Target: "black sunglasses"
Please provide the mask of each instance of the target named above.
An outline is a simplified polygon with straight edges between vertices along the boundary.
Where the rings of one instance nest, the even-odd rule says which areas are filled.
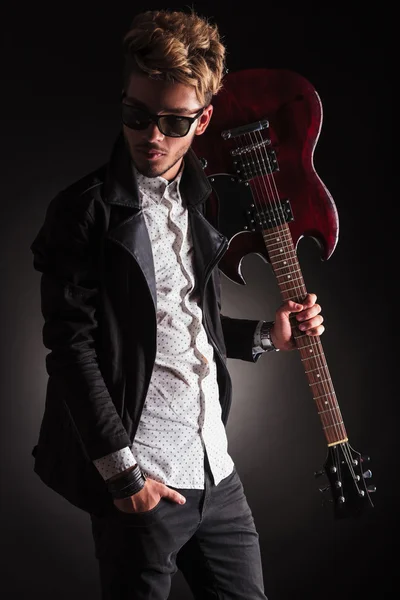
[[[170,137],[183,137],[188,133],[193,122],[203,113],[204,106],[192,117],[172,115],[154,115],[144,110],[122,102],[122,122],[128,127],[134,130],[143,130],[147,128],[151,122],[155,123],[163,135]]]

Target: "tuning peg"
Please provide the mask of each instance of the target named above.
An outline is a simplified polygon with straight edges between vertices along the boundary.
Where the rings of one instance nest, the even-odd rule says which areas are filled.
[[[331,497],[323,497],[321,503],[323,507],[333,504],[333,501]]]
[[[369,493],[372,493],[376,491],[376,486],[372,485],[368,485],[370,486],[367,486],[367,489]]]
[[[330,485],[327,486],[322,488],[319,488],[319,490],[322,494],[323,493],[327,491],[330,490]]]
[[[316,478],[325,474],[325,471],[323,470],[319,470],[321,471],[316,471],[315,470],[314,475]]]
[[[372,476],[372,471],[369,469],[363,473],[363,475],[364,479],[371,478]]]

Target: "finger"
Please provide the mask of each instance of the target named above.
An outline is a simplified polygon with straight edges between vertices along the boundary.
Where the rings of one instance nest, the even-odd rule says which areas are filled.
[[[186,502],[186,498],[178,492],[169,488],[166,485],[165,489],[165,493],[162,495],[166,498],[174,502],[179,504],[183,504]]]
[[[306,334],[310,336],[320,336],[325,331],[325,327],[323,325],[319,325],[319,326],[307,331]]]
[[[321,310],[321,306],[318,304],[314,304],[311,308],[305,309],[300,314],[295,317],[299,321],[307,321],[315,317],[320,314]]]
[[[302,331],[307,332],[314,329],[318,327],[322,324],[324,320],[322,316],[323,315],[318,315],[315,317],[300,323],[297,327]]]
[[[304,309],[303,305],[290,300],[288,300],[283,304],[279,310],[280,313],[284,315],[288,316],[293,312],[299,312]]]
[[[303,302],[303,306],[304,308],[308,308],[312,306],[316,303],[317,298],[316,294],[312,293],[308,293],[306,296],[306,297]]]
[[[321,335],[325,329],[324,325],[320,324],[312,327],[308,327],[307,329],[302,329],[302,333],[306,334],[304,335],[314,336]]]

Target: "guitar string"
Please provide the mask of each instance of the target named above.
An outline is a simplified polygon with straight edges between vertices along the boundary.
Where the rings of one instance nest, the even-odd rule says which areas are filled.
[[[352,460],[351,453],[347,456],[346,455],[349,449],[347,444],[340,443],[340,447],[341,446],[353,476],[353,480],[360,495],[360,491],[357,484],[355,474],[353,470],[353,464]],[[341,470],[339,456],[339,444],[335,444],[335,450],[332,451],[333,458],[336,463],[336,468],[339,478],[339,482],[341,479]],[[254,180],[255,183],[253,187],[254,187],[255,194],[253,194],[254,204],[258,212],[261,216],[263,213],[259,209],[258,204],[257,191],[260,193],[260,189],[257,190],[257,186],[258,182],[257,176]],[[262,176],[263,170],[262,172],[263,160],[261,155],[261,163],[258,156],[256,151],[256,157],[260,171],[260,175]],[[268,155],[266,152],[266,158],[269,166],[269,170],[272,172],[271,166]],[[249,159],[246,164],[250,171],[252,167]],[[265,186],[265,179],[263,178],[264,187],[268,198],[269,195],[267,189]],[[329,408],[328,416],[329,414],[333,418],[335,417],[332,413],[332,408]],[[321,421],[327,426],[326,419],[325,415]],[[276,213],[278,217],[278,221],[280,221],[280,213],[279,209]],[[272,198],[276,205],[277,204],[272,193],[271,192],[270,198]],[[334,427],[337,428],[337,422],[335,418]],[[279,198],[278,194],[278,190],[276,188],[276,197]],[[317,360],[319,355],[319,352],[317,352]],[[262,197],[262,189],[261,191],[261,199]],[[329,398],[329,394],[325,396]],[[269,179],[266,180],[269,182]],[[322,366],[324,366],[322,362]],[[340,439],[338,435],[338,439]]]
[[[322,390],[324,399],[321,406],[321,399],[316,400],[322,422],[324,426],[330,428],[331,432],[327,431],[327,434],[331,433],[336,436],[336,441],[342,440],[347,437],[344,431],[343,419],[341,417],[338,405],[335,396],[331,379],[320,339],[321,338],[307,337],[300,334],[301,338],[306,339],[306,344],[301,344],[301,349],[307,351],[307,345],[313,354],[313,358],[318,372],[315,376],[312,372],[310,376],[313,387],[313,397],[318,399],[319,391]],[[275,186],[275,198],[279,199],[279,194],[276,185],[275,179],[272,173],[271,178]],[[302,274],[300,280],[302,288],[306,291]],[[319,372],[322,374],[323,382],[318,381]],[[293,242],[292,237],[289,230],[290,240],[293,248]],[[329,442],[332,442],[332,436],[328,435]],[[294,261],[297,262],[297,254]],[[269,161],[268,152],[267,159]]]
[[[280,210],[280,204],[275,198],[279,198],[276,183],[272,176],[272,165],[266,150],[265,151],[265,161],[262,151],[258,151],[258,148],[263,148],[263,139],[261,133],[258,134],[259,139],[252,140],[250,147],[254,147],[253,153],[256,164],[260,173],[260,177],[256,177],[253,181],[254,194],[257,198],[256,205],[261,197],[261,204],[267,208],[272,205],[275,210],[273,218],[273,223],[282,227],[280,235],[277,239],[281,245],[283,263],[287,263],[289,268],[288,270],[293,272],[293,266],[299,274],[299,270],[296,263],[296,258],[293,258],[294,248],[287,243],[287,239],[288,231],[281,226],[285,224],[282,218],[282,214]],[[296,299],[300,303],[304,298],[306,293],[303,279],[300,272],[300,277],[296,274],[290,283],[290,288],[284,291],[291,293],[292,289]],[[336,421],[330,409],[329,412],[321,414],[322,423],[325,428],[330,427],[336,428]],[[271,176],[262,177],[266,170]],[[250,160],[247,165],[251,171],[252,166]],[[263,201],[263,196],[268,198],[269,202]],[[319,353],[314,352],[317,362]],[[309,337],[309,342],[314,346],[313,340]],[[286,269],[286,267],[275,267],[275,269]],[[306,337],[301,332],[299,337]],[[275,185],[275,191],[272,186],[272,181]],[[271,235],[267,231],[265,235]],[[325,383],[322,388],[326,388]],[[261,209],[260,214],[264,213]],[[327,397],[326,392],[323,396]],[[279,278],[282,275],[277,274]],[[257,132],[253,135],[257,136]]]
[[[253,153],[260,173],[260,177],[255,177],[251,183],[255,193],[253,197],[255,201],[255,205],[260,215],[264,213],[258,209],[259,197],[263,198],[263,191],[260,187],[260,180],[264,186],[264,192],[269,200],[269,204],[273,203],[276,217],[275,222],[282,226],[284,223],[281,218],[279,196],[272,170],[272,165],[266,149],[264,149],[265,158],[267,162],[267,169],[272,177],[263,177],[263,168],[265,164],[262,153],[262,150],[264,145],[262,135],[258,131],[259,140],[253,140],[251,132],[248,134],[251,142],[248,146],[250,153]],[[321,407],[322,422],[325,428],[332,427],[335,431],[337,435],[337,439],[343,438],[333,411],[332,406],[328,408],[327,414],[324,406]],[[294,280],[294,288],[297,292],[297,299],[301,302],[304,298],[305,291],[303,292],[301,287],[305,290],[304,281],[300,285]],[[282,242],[285,258],[288,259],[287,249],[292,255],[293,251],[286,243],[286,234],[282,236]],[[319,367],[324,373],[325,367],[318,351],[314,356],[317,362],[316,364],[320,363]],[[252,168],[251,161],[248,158],[246,166],[251,174]],[[318,344],[310,337],[310,345],[318,348]],[[326,382],[325,380],[322,384],[323,391],[326,392]],[[288,262],[291,267],[296,266],[296,261],[292,265],[291,258]],[[272,189],[271,179],[275,185],[275,190]],[[311,382],[320,386],[322,382]],[[324,397],[329,397],[329,393],[324,393]],[[268,204],[264,200],[264,204],[267,208]],[[305,334],[300,334],[300,337],[305,337]],[[298,280],[302,282],[302,277]],[[265,184],[268,184],[269,190]],[[330,401],[326,401],[328,405]],[[244,156],[247,156],[245,151]]]
[[[279,267],[288,272],[289,274],[295,272],[295,276],[290,280],[289,289],[287,289],[287,282],[282,282],[286,289],[285,290],[291,298],[299,302],[303,301],[306,293],[304,281],[295,257],[295,249],[287,226],[282,228],[285,223],[280,207],[279,196],[272,170],[272,164],[266,148],[265,151],[265,158],[269,175],[263,178],[265,196],[269,199],[268,205],[272,204],[275,211],[276,218],[273,220],[281,226],[281,249],[283,248],[288,267]],[[259,140],[256,139],[254,154],[260,170],[262,174],[265,163],[262,151],[258,151],[258,148],[262,148],[262,138],[261,133],[258,133]],[[320,414],[323,426],[336,429],[336,420],[330,408],[327,412],[322,412],[322,406]],[[322,363],[319,359],[319,353],[314,351],[313,357],[317,366],[321,370]],[[308,344],[315,348],[317,345],[312,337],[308,336]],[[324,398],[328,397],[325,383],[323,383]],[[292,319],[296,324],[296,330],[299,324],[294,317]],[[305,335],[301,333],[296,336],[304,339]],[[271,184],[275,183],[275,190]],[[292,243],[288,244],[288,237]],[[263,205],[267,206],[265,200]]]
[[[349,450],[348,445],[343,445],[345,444],[341,443],[342,449],[344,452],[345,457],[347,461],[350,466],[350,470],[353,471],[353,479],[356,485],[357,489],[358,489],[355,476],[352,465],[352,459],[351,454],[350,452],[348,456],[345,455],[347,454],[346,450]],[[333,450],[333,454],[334,460],[338,461],[337,462],[336,467],[338,473],[340,474],[341,470],[340,466],[339,459],[336,455],[339,453],[334,451]],[[263,212],[259,210],[258,205],[258,198],[253,196],[255,207],[256,205],[257,213],[258,211],[260,215]],[[269,165],[269,169],[270,169],[272,174],[271,166],[268,155],[266,152],[266,158]],[[260,173],[262,176],[261,164],[256,154],[257,161],[259,165],[260,169]],[[334,416],[331,411],[333,411],[331,407],[328,414],[333,418]],[[247,165],[250,170],[251,170],[251,165],[250,161],[247,161]],[[336,429],[338,425],[336,419],[333,425]],[[257,192],[257,187],[255,184],[254,189],[255,187],[255,192]],[[279,218],[280,213],[278,209],[277,214]],[[276,193],[278,198],[279,198],[277,189],[276,188]],[[272,199],[274,199],[273,194],[271,194]],[[264,182],[264,188],[265,186],[265,180],[263,180]],[[338,448],[338,444],[336,444],[336,448]],[[255,178],[256,183],[257,182],[257,178]],[[314,342],[314,346],[317,345]],[[329,398],[329,395],[325,396]],[[343,425],[343,420],[341,422]],[[268,197],[268,193],[267,191],[267,195]],[[275,200],[275,204],[276,206],[276,202]],[[338,439],[340,439],[339,437],[338,435]],[[316,354],[319,355],[319,353]],[[262,193],[261,196],[262,198]],[[328,405],[329,407],[329,402]]]
[[[344,438],[348,439],[345,430],[344,423],[333,386],[326,360],[321,360],[324,355],[321,342],[310,338],[310,346],[316,347],[320,346],[322,353],[318,352],[314,356],[322,368],[322,372],[327,374],[328,380],[323,382],[322,388],[325,393],[328,381],[330,381],[331,391],[328,386],[328,393],[323,396],[334,401],[335,406],[330,405],[328,399],[324,402],[328,407],[328,415],[325,415],[326,410],[324,406],[320,407],[320,402],[317,402],[318,407],[322,409],[320,413],[324,415],[321,420],[324,426],[332,427],[337,436],[337,441]],[[273,201],[276,209],[276,213],[280,222],[279,199],[279,194],[273,174],[272,167],[267,151],[264,147],[262,135],[258,132],[260,140],[259,146],[256,142],[254,149],[255,156],[257,160],[265,190],[267,198]],[[358,490],[357,482],[353,467],[353,460],[348,442],[346,441],[335,444],[336,447],[341,446],[345,458],[352,473],[355,484]],[[261,155],[261,163],[256,153],[262,152],[263,148],[268,166],[268,170],[275,187],[275,197],[271,184],[269,185],[271,193],[270,196],[265,185],[265,180],[270,184],[270,178],[262,175],[263,158]],[[336,457],[337,452],[333,452],[333,456],[337,462],[336,467],[337,471],[340,472],[340,466],[339,457]],[[304,281],[301,274],[302,287],[305,291]],[[329,417],[334,421],[332,425],[329,422]],[[322,382],[312,382],[320,386]],[[328,416],[328,423],[326,420],[326,416]],[[303,298],[299,294],[298,298]],[[284,224],[281,220],[280,225]],[[263,203],[267,206],[267,203]]]

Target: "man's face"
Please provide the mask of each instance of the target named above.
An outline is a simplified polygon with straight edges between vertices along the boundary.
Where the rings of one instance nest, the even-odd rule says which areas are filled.
[[[183,157],[190,147],[195,135],[199,135],[204,132],[211,118],[213,108],[210,104],[192,124],[188,133],[182,137],[170,137],[162,134],[155,122],[151,122],[145,130],[135,130],[123,125],[123,134],[133,162],[140,173],[148,177],[162,176],[171,182],[179,171]],[[125,94],[124,102],[146,111],[154,115],[171,115],[193,117],[202,107],[198,102],[194,88],[177,82],[172,83],[150,78],[144,74],[132,73]]]

